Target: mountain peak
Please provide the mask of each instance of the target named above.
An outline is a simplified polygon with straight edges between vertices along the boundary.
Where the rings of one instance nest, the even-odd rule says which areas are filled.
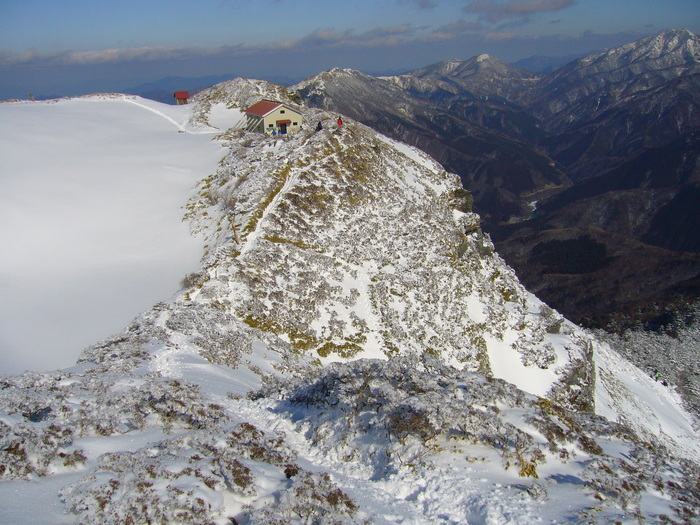
[[[509,75],[520,69],[506,64],[499,59],[487,54],[481,54],[466,60],[449,60],[436,63],[417,70],[411,71],[405,74],[418,77],[441,76],[453,78],[466,78],[475,75],[492,73],[502,75]]]
[[[335,67],[328,70],[327,74],[338,75],[354,75],[358,73],[363,74],[359,71],[351,68],[345,68]]]
[[[475,56],[468,59],[463,62],[463,68],[474,67],[477,71],[487,69],[494,70],[507,71],[510,75],[511,70],[515,70],[517,67],[507,64],[498,58],[488,54],[482,54]]]
[[[604,72],[608,68],[624,68],[642,64],[645,69],[658,69],[685,66],[700,62],[700,39],[687,29],[675,29],[665,31],[604,52],[584,57],[572,63],[573,68],[582,68],[593,67]]]
[[[689,61],[700,62],[700,38],[689,30],[685,29],[671,29],[638,41],[636,44],[639,48],[648,47],[648,52],[650,57],[658,57],[671,54],[678,54],[680,58]]]
[[[660,40],[668,42],[678,41],[679,42],[686,42],[696,40],[698,40],[698,36],[690,30],[683,28],[677,28],[675,29],[669,29],[648,37],[645,39],[656,40]],[[641,38],[640,42],[646,40]]]
[[[449,93],[467,92],[477,96],[487,96],[492,95],[505,96],[514,90],[514,86],[521,86],[529,84],[540,76],[517,67],[507,64],[499,59],[487,54],[481,54],[466,60],[452,60],[440,62],[391,78],[396,82],[406,88],[410,86],[415,90],[424,92],[439,91]]]
[[[608,108],[643,93],[649,93],[652,89],[666,85],[671,81],[700,72],[700,39],[688,30],[680,29],[662,32],[619,47],[578,59],[555,71],[538,86],[539,93],[532,96],[536,106],[543,109],[543,114],[559,113],[568,108],[569,112],[559,120],[566,125]],[[571,109],[577,102],[576,110]],[[692,93],[695,88],[688,88]]]
[[[347,68],[341,68],[337,67],[311,76],[294,85],[291,89],[297,91],[311,88],[313,87],[320,92],[324,90],[327,84],[336,84],[349,82],[354,83],[360,82],[364,83],[380,80],[375,77],[366,74],[358,70]]]
[[[212,125],[209,120],[214,106],[218,104],[228,108],[247,108],[263,99],[273,100],[295,105],[299,102],[287,88],[264,80],[250,79],[238,77],[221,83],[199,92],[193,96],[191,105],[192,111],[188,120],[192,123],[202,125]]]

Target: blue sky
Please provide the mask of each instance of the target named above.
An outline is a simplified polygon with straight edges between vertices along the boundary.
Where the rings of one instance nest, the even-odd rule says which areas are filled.
[[[700,33],[700,0],[473,0],[235,0],[72,0],[0,0],[0,99],[15,96],[26,97],[26,90],[47,94],[74,89],[116,90],[168,76],[239,75],[258,78],[281,76],[300,78],[334,67],[351,67],[370,73],[408,70],[442,60],[488,53],[510,62],[536,54],[554,56],[579,54],[619,45],[666,29],[683,27]]]

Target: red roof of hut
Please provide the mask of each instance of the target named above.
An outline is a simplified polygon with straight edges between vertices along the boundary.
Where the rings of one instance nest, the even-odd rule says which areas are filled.
[[[275,102],[267,100],[261,100],[244,111],[247,113],[258,116],[262,117],[283,104],[280,102]]]

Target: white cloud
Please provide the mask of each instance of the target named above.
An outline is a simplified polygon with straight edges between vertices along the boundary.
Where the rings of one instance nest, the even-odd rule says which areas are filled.
[[[110,63],[141,62],[235,56],[282,50],[299,51],[318,48],[344,47],[349,48],[384,47],[393,47],[406,42],[428,40],[419,29],[408,23],[389,27],[379,27],[360,33],[350,30],[338,31],[330,27],[316,30],[298,39],[282,40],[260,45],[233,45],[207,49],[203,48],[187,47],[172,48],[168,47],[151,47],[123,48],[50,54],[41,54],[32,49],[20,54],[0,51],[0,66],[43,65],[93,65]]]
[[[430,0],[397,0],[403,4],[415,4],[419,7],[423,9],[432,9],[438,6],[437,2]]]
[[[479,14],[480,18],[488,22],[498,22],[506,19],[526,17],[543,12],[558,11],[568,7],[574,4],[574,0],[509,0],[505,2],[500,2],[492,0],[474,0],[464,7],[464,11],[470,13]]]

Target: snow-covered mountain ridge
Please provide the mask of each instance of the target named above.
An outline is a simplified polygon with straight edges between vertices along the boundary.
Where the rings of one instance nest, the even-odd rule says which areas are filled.
[[[680,92],[688,91],[687,98],[693,99],[700,67],[700,39],[688,30],[680,29],[665,32],[601,53],[584,57],[574,61],[545,78],[533,90],[523,94],[522,100],[527,100],[539,114],[548,116],[547,126],[551,128],[564,129],[578,122],[591,119],[615,108],[625,109],[626,105],[639,104],[641,113],[661,115],[674,105],[674,99],[656,101],[654,96],[670,83],[680,83]],[[696,107],[695,111],[683,116],[684,120],[697,122]]]
[[[0,495],[9,518],[38,491],[58,492],[70,514],[61,514],[59,505],[31,519],[36,522],[331,523],[532,523],[536,521],[637,520],[637,516],[681,522],[692,519],[699,499],[690,484],[697,474],[698,439],[676,396],[640,373],[608,348],[530,295],[500,258],[469,207],[458,178],[415,149],[389,139],[349,119],[336,131],[334,114],[305,109],[305,128],[294,136],[270,137],[230,129],[218,137],[229,147],[217,170],[202,180],[185,210],[193,229],[208,239],[201,271],[186,277],[179,297],[143,313],[120,334],[88,349],[74,369],[4,378],[0,389],[2,476]],[[240,80],[201,95],[191,122],[218,123],[222,113],[238,114],[244,98],[237,90],[243,83],[268,97],[265,85]],[[12,494],[20,486],[25,497]]]
[[[572,321],[601,328],[642,323],[648,327],[662,325],[664,316],[681,318],[684,305],[697,302],[697,280],[700,264],[695,200],[698,195],[698,129],[700,125],[700,39],[689,30],[669,30],[623,46],[575,60],[549,74],[536,75],[483,55],[466,60],[450,60],[392,77],[377,78],[348,70],[323,72],[293,86],[310,106],[343,113],[390,137],[418,147],[461,177],[464,187],[474,194],[474,209],[482,216],[484,229],[491,234],[500,255],[514,268],[525,286]]]

